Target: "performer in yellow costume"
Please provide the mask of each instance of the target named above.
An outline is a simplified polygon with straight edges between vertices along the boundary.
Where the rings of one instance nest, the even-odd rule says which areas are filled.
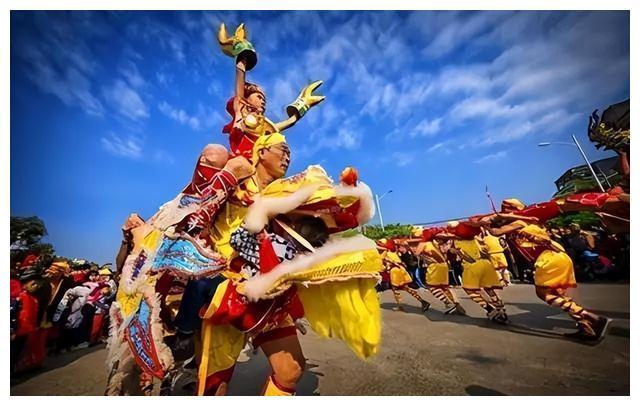
[[[492,321],[503,324],[508,323],[508,319],[505,311],[504,304],[495,290],[502,288],[500,281],[490,260],[487,248],[479,237],[479,228],[457,223],[449,225],[448,229],[452,233],[453,246],[451,250],[461,259],[463,264],[462,287],[466,294],[486,311],[487,317]],[[482,297],[482,291],[486,294],[489,301]]]
[[[508,241],[520,255],[534,266],[534,282],[537,296],[551,306],[559,308],[566,312],[577,323],[578,331],[567,336],[591,342],[601,341],[611,320],[587,310],[575,302],[568,294],[567,289],[577,287],[572,261],[561,245],[552,240],[544,228],[538,224],[537,218],[522,216],[517,213],[525,209],[525,205],[516,199],[508,199],[503,202],[501,212],[491,218],[494,223],[501,226],[492,228],[491,233],[498,236],[505,235]]]
[[[426,312],[430,308],[430,304],[420,296],[420,293],[408,286],[413,280],[407,271],[404,264],[396,252],[397,248],[395,243],[391,240],[387,239],[381,239],[377,241],[378,248],[381,252],[384,266],[384,272],[389,279],[390,287],[393,293],[396,304],[395,311],[405,311],[402,305],[400,291],[405,291],[420,302],[422,312]]]
[[[312,166],[300,174],[284,179],[279,179],[289,162],[288,148],[282,134],[262,135],[255,143],[252,161],[256,163],[256,172],[236,192],[221,209],[210,230],[212,242],[231,266],[222,274],[226,280],[219,285],[210,304],[203,314],[201,359],[199,369],[198,394],[224,394],[232,374],[236,359],[248,339],[263,350],[273,370],[262,392],[267,395],[292,395],[304,369],[304,358],[296,333],[294,320],[304,316],[319,336],[340,338],[361,358],[376,354],[380,339],[380,314],[375,285],[383,264],[373,242],[362,236],[337,236],[337,232],[354,228],[370,219],[372,213],[371,194],[364,183],[334,186],[321,167]],[[308,242],[301,231],[290,226],[301,216],[311,216],[322,220],[331,238],[319,248]],[[308,252],[290,258],[276,254],[279,236],[265,237],[266,227],[273,231],[282,229]],[[242,253],[258,235],[262,242],[258,254]],[[247,273],[247,258],[256,258],[258,270],[255,274]],[[246,242],[234,240],[235,233],[245,234]]]
[[[451,240],[441,239],[436,234],[442,230],[436,229],[426,230],[420,232],[423,241],[419,243],[415,253],[427,264],[425,276],[426,287],[434,296],[445,304],[445,314],[455,313],[465,315],[466,313],[455,294],[450,288],[449,281],[449,265],[446,257],[446,253],[451,247]]]
[[[505,247],[506,243],[500,238],[493,235],[487,230],[483,228],[482,235],[482,242],[487,248],[492,264],[500,279],[502,286],[508,286],[510,283],[510,273],[508,269],[508,264],[505,252]]]

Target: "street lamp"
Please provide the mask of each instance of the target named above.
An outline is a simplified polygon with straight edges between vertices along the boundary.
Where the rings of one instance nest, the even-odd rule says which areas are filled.
[[[594,170],[586,155],[575,137],[572,133],[572,138],[575,143],[561,142],[542,142],[538,144],[539,147],[543,147],[548,146],[554,144],[567,145],[576,146],[579,150],[587,165],[599,188],[601,192],[605,192],[605,191]]]
[[[383,231],[385,230],[383,220],[382,214],[380,206],[380,201],[387,194],[392,192],[392,190],[389,190],[383,194],[380,196],[379,197],[377,193],[375,196],[376,196],[376,202],[380,220],[381,226]]]

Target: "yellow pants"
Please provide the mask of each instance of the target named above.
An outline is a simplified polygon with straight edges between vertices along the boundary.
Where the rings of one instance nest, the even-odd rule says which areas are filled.
[[[496,270],[499,270],[508,268],[508,265],[506,257],[504,253],[496,253],[494,254],[490,254],[491,263]]]
[[[449,286],[449,266],[445,263],[433,263],[428,265],[425,276],[426,280],[426,284],[429,286]]]
[[[412,278],[406,270],[400,267],[393,267],[390,272],[390,279],[392,286],[397,287],[401,287],[407,284],[412,282]]]
[[[501,284],[495,269],[490,261],[486,259],[479,259],[472,263],[463,263],[462,287],[468,289],[493,288],[502,288]]]
[[[536,286],[554,288],[568,288],[577,286],[573,266],[571,259],[566,253],[546,250],[538,257],[535,263],[535,267],[534,282]]]

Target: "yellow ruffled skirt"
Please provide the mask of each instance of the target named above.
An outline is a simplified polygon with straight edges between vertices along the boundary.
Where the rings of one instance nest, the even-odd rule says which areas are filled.
[[[491,288],[498,289],[503,288],[493,265],[488,259],[479,259],[472,263],[464,263],[463,267],[462,284],[463,288],[470,289]]]
[[[496,270],[499,270],[508,268],[508,263],[505,254],[501,253],[494,253],[490,254],[490,259],[493,266]]]
[[[570,257],[565,252],[558,252],[550,250],[546,250],[538,257],[535,263],[535,267],[534,282],[536,286],[552,288],[568,288],[577,286],[574,271],[573,264]]]
[[[426,272],[426,284],[429,286],[449,286],[449,266],[445,263],[433,263],[428,265]]]
[[[412,282],[412,279],[408,272],[403,268],[399,267],[395,267],[390,270],[390,279],[392,286],[398,288],[403,286]]]

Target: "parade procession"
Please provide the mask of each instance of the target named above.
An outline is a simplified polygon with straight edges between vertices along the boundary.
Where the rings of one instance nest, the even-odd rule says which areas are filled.
[[[492,86],[502,87],[511,73],[499,66],[520,48],[515,46],[490,64],[469,65],[469,72],[446,68],[438,75],[397,76],[398,84],[385,84],[377,69],[401,72],[418,54],[435,60],[452,51],[440,35],[421,51],[386,33],[376,38],[371,27],[389,25],[390,29],[440,30],[479,46],[505,41],[500,30],[474,31],[475,38],[453,29],[456,17],[468,24],[515,27],[526,14],[476,13],[438,14],[415,25],[399,12],[397,22],[389,13],[357,12],[329,41],[314,42],[333,17],[321,12],[270,13],[268,18],[207,18],[199,25],[180,14],[185,26],[205,39],[201,49],[170,33],[160,12],[138,22],[136,13],[126,14],[124,35],[166,51],[152,63],[163,73],[150,77],[141,72],[145,58],[130,46],[112,69],[122,76],[95,98],[82,90],[50,90],[47,97],[59,97],[68,107],[82,105],[101,121],[109,114],[120,114],[118,126],[131,129],[132,138],[112,132],[100,138],[103,150],[137,164],[146,179],[126,181],[129,172],[105,160],[58,177],[94,176],[100,187],[82,192],[103,200],[61,239],[56,236],[61,223],[52,215],[43,215],[49,227],[11,190],[11,395],[91,394],[112,396],[333,395],[620,395],[629,395],[630,205],[630,89],[599,93],[598,105],[583,104],[571,114],[556,104],[513,102],[502,110],[498,105],[516,91],[533,92],[537,81],[554,71],[541,69],[528,85],[521,79],[497,101],[487,102]],[[493,130],[483,139],[479,115],[497,122],[521,114],[527,105],[541,122],[527,121],[533,135],[554,128],[563,116],[584,133],[570,145],[547,153],[582,161],[556,181],[557,193],[539,192],[535,173],[497,168],[488,174],[497,180],[462,192],[457,177],[477,178],[487,165],[502,165],[517,148],[486,140],[499,135]],[[354,130],[373,131],[379,117],[396,129],[378,142],[428,140],[440,131],[464,131],[465,125],[476,125],[466,143],[440,138],[422,151],[369,152]],[[201,87],[223,104],[202,107],[193,115],[170,102],[147,103],[158,88],[181,99],[190,97],[175,78],[180,69],[203,80]],[[173,134],[170,146],[159,150],[139,129],[158,112],[174,123],[207,135],[193,141]],[[38,46],[13,47],[46,14],[12,13],[12,61],[45,60],[50,51]],[[439,119],[428,121],[420,103],[427,100],[436,112],[441,99],[457,94],[460,85],[477,92]],[[202,76],[183,61],[190,53],[203,52],[206,69],[215,69],[217,81],[207,87]],[[95,255],[99,240],[84,232],[108,220],[112,251]],[[112,67],[76,64],[80,56],[70,61],[65,75],[99,75]],[[67,194],[66,205],[50,204],[59,214],[72,205],[73,195],[63,184],[44,187],[43,194]],[[431,169],[409,169],[433,152],[447,157]],[[292,43],[298,24],[316,27],[308,42]],[[360,49],[373,38],[393,54],[368,55]],[[12,129],[12,187],[20,182],[15,160],[21,159]],[[340,109],[346,94],[363,103],[359,114]],[[459,154],[488,145],[492,150],[474,161]],[[97,38],[112,29],[96,24],[84,26]],[[581,28],[580,12],[557,24]],[[609,157],[591,163],[583,150],[586,138],[590,153]],[[505,125],[505,140],[519,140],[518,130]],[[25,81],[46,73],[42,66],[25,72]],[[52,42],[74,37],[61,25]],[[535,24],[553,24],[560,14],[551,12]],[[540,163],[523,153],[514,166]],[[182,68],[172,71],[161,59],[173,57]],[[629,65],[610,60],[610,72]],[[100,51],[83,45],[77,48],[86,55]],[[365,56],[375,61],[373,71],[363,66]],[[161,125],[145,131],[161,134],[168,130]],[[585,27],[605,15],[595,11]],[[106,208],[121,200],[116,216]],[[77,257],[98,257],[103,265]],[[60,63],[48,73],[54,81]],[[409,135],[408,123],[419,123]],[[322,64],[336,63],[334,72]]]

